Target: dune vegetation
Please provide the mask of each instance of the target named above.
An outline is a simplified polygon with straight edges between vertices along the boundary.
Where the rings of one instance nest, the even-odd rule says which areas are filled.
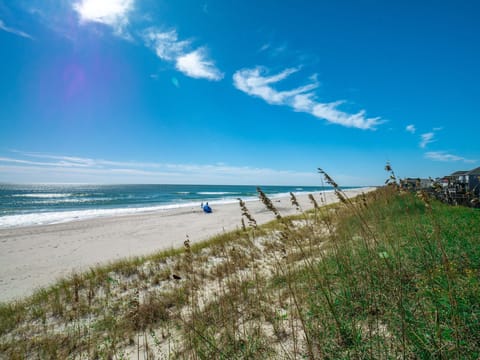
[[[329,184],[333,186],[340,202],[334,205],[322,206],[322,193],[309,196],[315,209],[304,213],[292,193],[292,206],[298,207],[298,215],[284,218],[260,189],[259,198],[275,216],[275,221],[259,226],[244,202],[240,201],[241,229],[215,237],[206,242],[191,244],[187,237],[183,248],[161,252],[147,257],[123,260],[74,275],[21,301],[2,304],[0,308],[0,358],[11,359],[37,358],[44,359],[170,359],[183,358],[216,359],[304,359],[382,359],[413,358],[478,359],[480,354],[480,213],[478,209],[449,206],[431,199],[424,193],[413,193],[401,190],[393,173],[387,185],[350,200],[328,175],[321,171]]]

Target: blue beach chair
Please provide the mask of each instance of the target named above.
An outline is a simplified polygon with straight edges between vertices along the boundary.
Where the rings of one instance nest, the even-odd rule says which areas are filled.
[[[206,213],[212,213],[212,209],[211,208],[208,204],[208,201],[203,207],[203,211]]]

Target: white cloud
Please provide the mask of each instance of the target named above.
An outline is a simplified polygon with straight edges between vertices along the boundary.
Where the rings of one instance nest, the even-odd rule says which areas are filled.
[[[54,165],[53,163],[43,162],[32,161],[28,160],[18,159],[6,157],[0,157],[0,163],[12,163],[26,165],[35,165],[42,166],[46,165],[47,166]]]
[[[429,132],[421,135],[421,141],[419,145],[421,148],[425,148],[428,144],[435,141],[434,138],[435,135],[434,132]]]
[[[266,71],[262,68],[257,67],[253,69],[245,69],[236,72],[233,77],[235,87],[240,90],[250,95],[259,97],[270,104],[281,105],[286,105],[291,100],[295,100],[295,96],[305,93],[314,89],[319,85],[315,82],[305,86],[300,87],[287,91],[277,91],[269,85],[273,84],[285,79],[290,75],[298,71],[296,68],[288,68],[278,74],[270,76],[262,76],[262,73]]]
[[[259,48],[258,52],[262,52],[270,48],[271,46],[271,44],[270,43],[266,43],[264,44]]]
[[[0,157],[0,181],[15,181],[50,182],[74,182],[121,183],[158,183],[237,184],[241,183],[246,184],[318,184],[318,175],[314,172],[304,172],[240,166],[231,166],[224,164],[176,164],[168,163],[116,161],[69,156],[15,151],[15,153],[20,154],[22,158],[16,157]],[[36,158],[40,161],[31,160],[27,158]]]
[[[323,103],[316,101],[313,90],[319,86],[315,76],[309,78],[310,83],[293,89],[280,91],[275,89],[273,85],[287,78],[300,69],[294,68],[288,68],[277,74],[269,76],[265,75],[268,71],[265,67],[257,67],[252,69],[243,69],[236,72],[233,76],[234,87],[252,96],[258,97],[270,104],[288,106],[296,111],[308,113],[314,116],[335,124],[362,129],[375,129],[375,127],[383,122],[379,117],[373,118],[366,118],[364,110],[354,114],[350,114],[337,109],[343,102],[339,101],[330,103]]]
[[[30,35],[20,30],[9,27],[1,20],[0,21],[0,29],[2,30],[13,34],[19,36],[33,40],[34,38]]]
[[[149,28],[142,34],[146,45],[154,51],[160,59],[174,63],[177,70],[192,78],[201,78],[214,81],[222,80],[224,74],[217,68],[212,60],[208,58],[205,48],[199,48],[193,51],[189,50],[190,45],[190,41],[184,40],[179,40],[176,30],[164,31],[160,31],[154,28]]]
[[[176,30],[162,31],[156,28],[152,27],[144,30],[141,35],[146,46],[154,51],[160,59],[174,64],[176,69],[188,76],[194,78],[201,78],[216,81],[221,80],[223,76],[214,63],[206,54],[206,49],[202,47],[192,50],[190,40],[180,40]],[[134,0],[79,0],[73,5],[73,9],[79,14],[81,22],[96,22],[111,26],[117,35],[130,40],[133,37],[124,30],[129,22],[129,15],[134,7]]]
[[[409,124],[411,125],[406,126],[405,130],[408,132],[412,133],[413,135],[416,131],[416,129],[414,125],[413,124]]]
[[[425,158],[436,161],[449,162],[453,162],[462,161],[466,163],[475,163],[476,161],[477,160],[466,159],[466,158],[451,154],[449,154],[443,151],[439,151],[437,152],[429,152],[425,153]]]
[[[178,36],[176,30],[172,30],[164,32],[158,31],[152,28],[145,30],[143,37],[145,42],[148,47],[152,48],[160,59],[167,61],[174,61],[178,57],[184,54],[186,49],[190,43],[187,41],[179,41]]]
[[[111,26],[117,34],[125,36],[124,28],[129,23],[128,15],[133,10],[134,0],[81,0],[73,4],[73,8],[79,15],[82,22],[96,22]]]
[[[202,78],[214,81],[222,80],[223,74],[218,70],[213,62],[206,57],[204,49],[201,48],[181,56],[176,59],[176,68],[180,71],[189,76],[193,78]]]
[[[46,160],[59,160],[56,162],[40,162],[28,160],[22,160],[11,158],[0,157],[0,161],[16,162],[34,165],[43,166],[73,167],[88,167],[93,168],[116,167],[134,167],[153,168],[161,166],[164,164],[154,163],[115,161],[70,156],[56,155],[34,152],[25,152],[14,150],[11,152],[16,153],[28,158],[36,158]]]

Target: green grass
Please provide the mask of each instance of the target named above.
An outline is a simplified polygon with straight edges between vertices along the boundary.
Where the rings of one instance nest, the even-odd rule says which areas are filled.
[[[480,211],[458,207],[450,207],[440,203],[427,204],[409,194],[389,193],[385,190],[376,192],[375,198],[367,207],[362,209],[362,219],[354,212],[339,217],[336,234],[332,240],[330,253],[312,267],[303,269],[292,276],[297,296],[304,298],[302,303],[313,353],[320,357],[345,358],[470,358],[475,359],[480,356],[480,238]],[[285,282],[275,281],[283,288]]]
[[[480,355],[480,210],[448,206],[414,194],[399,192],[397,186],[388,186],[361,197],[287,218],[280,218],[262,226],[223,234],[204,242],[143,257],[123,260],[70,277],[20,302],[0,305],[0,358],[135,358],[141,353],[144,358],[169,358],[230,359],[245,358],[418,359],[478,359]]]

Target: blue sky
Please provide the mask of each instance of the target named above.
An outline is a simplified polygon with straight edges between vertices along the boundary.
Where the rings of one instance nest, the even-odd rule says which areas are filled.
[[[383,166],[389,160],[400,177],[435,177],[480,166],[480,99],[480,42],[479,1],[346,1],[104,0],[0,0],[0,182],[283,184],[302,185],[322,184],[315,168],[322,167],[342,185],[381,185],[386,177]]]

